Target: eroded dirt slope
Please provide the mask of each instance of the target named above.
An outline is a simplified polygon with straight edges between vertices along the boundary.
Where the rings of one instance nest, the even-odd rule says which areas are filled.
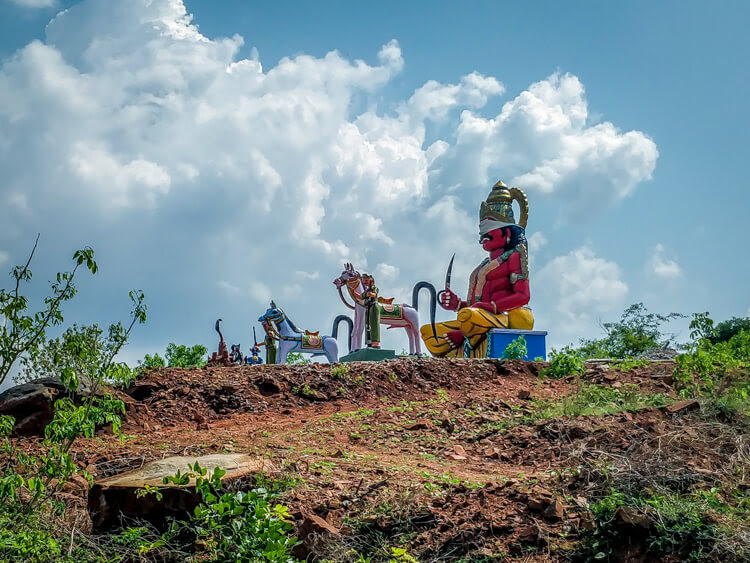
[[[422,561],[478,560],[503,555],[529,561],[570,559],[580,531],[592,528],[588,504],[608,486],[598,468],[609,467],[612,472],[631,470],[633,481],[649,470],[681,488],[709,485],[717,469],[736,462],[741,447],[719,426],[702,422],[694,404],[666,405],[677,399],[670,385],[671,363],[658,363],[624,372],[591,365],[583,377],[554,380],[538,377],[544,363],[485,360],[396,359],[377,363],[292,366],[240,366],[228,368],[162,369],[150,372],[129,390],[124,442],[118,442],[104,431],[94,440],[82,440],[76,447],[76,460],[100,478],[163,456],[228,451],[256,453],[273,461],[280,474],[298,483],[285,493],[285,499],[308,534],[302,550],[305,556],[349,561],[353,552],[367,553],[405,543]],[[613,408],[600,415],[561,416],[560,404],[580,393],[581,384],[645,396],[662,395],[660,406]]]

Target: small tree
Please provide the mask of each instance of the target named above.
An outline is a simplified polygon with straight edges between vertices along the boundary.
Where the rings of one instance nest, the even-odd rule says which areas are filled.
[[[165,367],[166,363],[164,359],[157,352],[153,356],[146,354],[143,360],[139,362],[139,368],[150,368]]]
[[[741,318],[737,317],[733,317],[732,319],[720,322],[716,325],[714,331],[708,338],[715,344],[719,342],[726,342],[736,335],[743,331],[750,332],[750,317]]]
[[[165,355],[168,367],[203,367],[207,362],[206,357],[207,353],[207,349],[204,345],[197,344],[191,347],[170,343],[166,349]]]
[[[70,368],[78,374],[90,378],[95,377],[95,373],[91,373],[91,368],[101,364],[112,352],[118,346],[118,327],[114,325],[110,326],[107,336],[104,336],[103,331],[97,324],[80,326],[75,324],[63,332],[61,336],[31,348],[25,357],[21,358],[22,370],[16,379],[20,382],[30,381],[38,378],[53,377],[58,377],[63,370]]]
[[[133,373],[126,364],[114,362],[114,358],[125,344],[135,323],[145,323],[146,311],[143,292],[130,291],[132,303],[131,321],[127,327],[120,323],[113,324],[109,330],[108,340],[110,344],[106,353],[92,344],[91,333],[74,326],[58,343],[58,357],[68,358],[60,364],[59,379],[71,393],[77,390],[81,373],[89,374],[88,392],[77,404],[69,396],[56,400],[54,418],[45,429],[45,434],[36,454],[30,455],[19,449],[11,436],[14,425],[12,417],[0,415],[0,453],[4,462],[0,466],[0,528],[2,532],[2,553],[10,560],[58,560],[62,552],[60,542],[52,530],[56,516],[61,515],[65,505],[55,501],[55,494],[78,470],[69,451],[79,436],[92,437],[99,426],[111,424],[114,432],[119,434],[123,402],[101,391],[105,381],[126,383],[132,379]],[[0,383],[4,380],[18,357],[34,352],[39,359],[44,353],[34,349],[44,340],[44,332],[49,326],[63,323],[61,304],[76,295],[73,279],[79,267],[83,265],[93,274],[98,269],[91,249],[87,248],[74,253],[75,268],[70,272],[58,274],[43,310],[33,315],[27,314],[28,300],[21,293],[21,283],[31,280],[30,264],[36,247],[36,243],[25,265],[12,270],[15,288],[9,291],[0,288],[0,312],[3,322],[0,332]]]
[[[623,358],[637,356],[653,348],[666,346],[673,336],[663,333],[661,329],[662,325],[676,318],[681,318],[685,316],[676,312],[663,315],[656,313],[649,313],[643,303],[637,303],[628,307],[623,313],[619,321],[602,323],[602,327],[606,335],[601,339],[582,340],[578,352],[585,358],[600,357]]]
[[[33,274],[29,268],[38,244],[38,235],[25,265],[15,267],[11,272],[14,287],[10,291],[0,288],[0,354],[0,386],[5,381],[11,368],[22,355],[35,349],[45,338],[45,332],[49,327],[61,324],[63,320],[61,309],[63,304],[73,298],[77,292],[74,283],[75,276],[82,265],[94,275],[99,268],[93,258],[93,249],[86,247],[75,252],[73,257],[75,265],[71,271],[58,273],[55,280],[51,285],[51,293],[44,301],[44,307],[33,314],[28,314],[28,299],[20,293],[21,284],[30,282]]]

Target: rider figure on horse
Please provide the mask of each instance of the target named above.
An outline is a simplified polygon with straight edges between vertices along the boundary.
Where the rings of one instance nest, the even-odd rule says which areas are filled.
[[[375,348],[380,348],[380,309],[377,305],[379,301],[379,291],[375,284],[374,278],[368,274],[362,274],[362,281],[364,286],[363,297],[366,309],[366,343],[368,347]]]

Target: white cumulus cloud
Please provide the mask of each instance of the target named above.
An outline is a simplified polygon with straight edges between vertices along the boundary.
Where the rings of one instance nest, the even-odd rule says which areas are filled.
[[[467,109],[462,112],[457,132],[457,142],[438,162],[442,172],[442,181],[451,186],[490,185],[495,178],[501,177],[509,184],[522,186],[533,194],[553,194],[559,197],[570,212],[577,213],[622,199],[631,193],[639,183],[651,178],[658,156],[656,144],[643,133],[636,131],[622,132],[611,122],[591,123],[583,85],[575,75],[556,73],[534,84],[503,106],[499,114],[492,118],[485,118]]]
[[[599,314],[609,312],[621,306],[628,292],[628,286],[624,280],[622,271],[617,263],[598,256],[589,246],[585,245],[571,251],[567,254],[555,257],[540,269],[532,281],[537,295],[543,295],[545,305],[542,324],[537,323],[537,327],[559,333],[554,335],[558,340],[561,334],[569,336],[583,333],[592,327]]]
[[[658,154],[655,143],[640,131],[620,131],[613,123],[591,123],[583,85],[573,74],[555,74],[516,94],[491,118],[505,89],[500,80],[471,70],[447,84],[430,79],[402,100],[385,99],[386,87],[406,67],[399,43],[393,39],[366,60],[351,60],[335,50],[319,58],[299,53],[266,68],[258,51],[247,48],[243,36],[209,37],[202,34],[181,0],[85,0],[58,14],[47,27],[45,40],[31,42],[0,63],[0,165],[4,178],[0,199],[0,245],[6,249],[25,242],[43,224],[42,243],[51,245],[50,254],[86,244],[106,249],[110,275],[98,298],[107,302],[136,284],[161,305],[149,321],[154,331],[183,330],[200,325],[211,340],[213,319],[220,313],[228,330],[254,319],[270,298],[282,299],[300,326],[321,326],[343,310],[330,282],[348,260],[361,270],[374,267],[382,293],[407,292],[419,279],[442,280],[450,254],[457,252],[454,274],[457,286],[484,255],[476,241],[476,209],[498,177],[528,189],[532,198],[561,197],[562,207],[572,210],[618,201],[651,176]],[[627,288],[612,271],[617,267],[584,248],[562,258],[596,270],[603,286],[560,301],[566,315],[574,315],[587,304],[596,309]],[[429,122],[440,122],[439,138],[427,140]],[[191,322],[173,322],[185,310],[191,310]],[[543,247],[544,236],[531,236],[534,250]]]
[[[680,277],[682,272],[681,268],[676,260],[672,257],[667,249],[663,244],[659,243],[653,247],[647,266],[647,270],[652,274],[660,278],[668,279],[672,279]]]

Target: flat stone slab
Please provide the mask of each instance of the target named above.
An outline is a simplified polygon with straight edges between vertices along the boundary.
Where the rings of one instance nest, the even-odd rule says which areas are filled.
[[[387,359],[395,359],[395,351],[391,350],[371,348],[363,348],[340,358],[339,361],[342,362],[369,361],[379,361]]]
[[[95,483],[89,492],[88,509],[94,529],[99,530],[116,527],[124,517],[128,519],[142,519],[153,523],[158,527],[164,527],[168,516],[179,518],[183,517],[197,506],[200,500],[195,491],[195,479],[191,478],[187,485],[163,484],[163,477],[174,476],[179,469],[181,474],[189,473],[196,462],[203,468],[208,469],[208,477],[217,466],[227,472],[220,481],[225,485],[243,478],[273,471],[273,466],[268,460],[240,453],[228,453],[199,456],[173,456],[148,463],[138,469],[109,477]],[[138,497],[137,492],[146,486],[159,487],[162,497],[160,501],[153,493]]]

